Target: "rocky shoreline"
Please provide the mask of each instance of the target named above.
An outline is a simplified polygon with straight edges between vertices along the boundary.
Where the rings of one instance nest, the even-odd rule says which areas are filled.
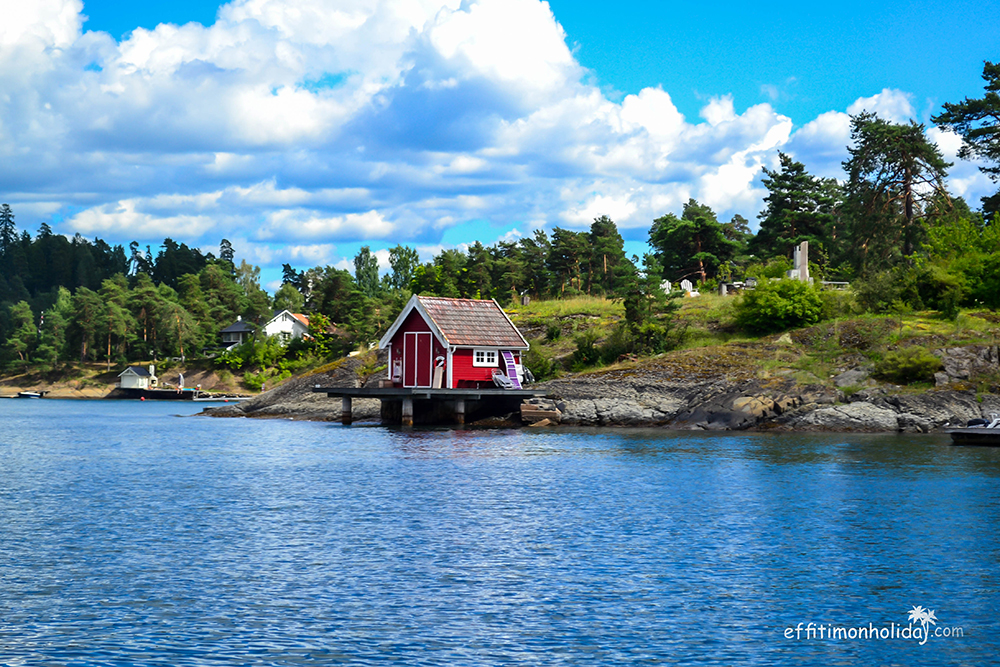
[[[558,412],[557,423],[582,426],[655,427],[684,430],[765,430],[928,433],[1000,412],[1000,396],[977,393],[969,384],[970,379],[988,373],[1000,373],[998,346],[975,346],[937,350],[944,367],[936,378],[936,388],[919,393],[873,382],[864,368],[850,369],[833,379],[833,387],[820,384],[803,384],[780,372],[769,378],[756,377],[745,362],[746,357],[762,350],[749,343],[744,350],[738,344],[693,363],[684,354],[643,361],[629,367],[580,374],[535,385],[547,391],[546,399],[533,399],[534,409]],[[328,421],[340,420],[340,402],[312,392],[313,386],[363,386],[378,380],[357,375],[362,362],[348,358],[332,371],[296,378],[247,402],[204,410],[204,414],[220,417],[275,417]],[[379,400],[354,400],[354,421],[378,421]],[[514,414],[490,424],[510,426],[521,425],[520,415]]]

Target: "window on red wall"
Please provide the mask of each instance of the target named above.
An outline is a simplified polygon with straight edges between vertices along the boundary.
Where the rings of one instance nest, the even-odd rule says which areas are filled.
[[[473,356],[473,367],[493,367],[497,366],[497,350],[481,349],[474,349]]]

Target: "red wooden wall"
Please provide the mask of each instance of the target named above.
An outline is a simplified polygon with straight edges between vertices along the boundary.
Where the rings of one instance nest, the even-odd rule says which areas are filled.
[[[473,349],[457,349],[453,355],[452,388],[493,386],[492,378],[494,369],[498,368],[503,369],[503,361],[498,351],[498,364],[492,367],[473,367]],[[417,310],[413,310],[407,317],[402,326],[398,329],[391,342],[391,364],[403,359],[404,333],[409,332],[427,332],[432,331]],[[447,350],[441,346],[436,337],[433,337],[433,358],[442,357],[447,358]],[[445,368],[442,386],[447,387],[447,368]],[[520,351],[514,351],[514,360],[520,363]],[[396,382],[394,386],[403,387],[403,382]],[[390,365],[390,377],[392,372],[392,365]]]
[[[391,363],[395,364],[397,360],[403,360],[404,333],[409,332],[428,332],[432,331],[417,310],[412,311],[393,337],[391,344]],[[447,358],[447,351],[439,343],[436,337],[432,336],[433,346],[433,354],[432,359],[436,359],[439,356]],[[402,388],[403,382],[398,382],[394,385]],[[391,377],[392,369],[391,364],[389,371]]]

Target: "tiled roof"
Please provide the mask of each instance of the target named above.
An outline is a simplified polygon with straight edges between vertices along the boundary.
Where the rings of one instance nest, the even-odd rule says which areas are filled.
[[[291,315],[299,321],[305,326],[308,327],[309,325],[309,319],[306,315],[299,313],[291,313]]]
[[[480,346],[519,349],[528,348],[527,343],[494,300],[453,299],[440,297],[418,296],[420,303],[451,346]]]
[[[150,373],[146,367],[136,366],[128,366],[119,376],[119,377],[127,372],[131,370],[135,374],[141,377],[151,377]]]
[[[221,333],[231,333],[248,332],[252,331],[252,327],[249,326],[246,321],[240,320],[232,324],[221,330]]]

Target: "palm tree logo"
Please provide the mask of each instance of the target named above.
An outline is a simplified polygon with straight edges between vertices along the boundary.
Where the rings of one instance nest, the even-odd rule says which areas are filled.
[[[920,645],[924,645],[927,641],[928,637],[928,624],[936,625],[936,618],[934,610],[930,610],[918,605],[913,607],[908,613],[908,619],[910,623],[920,623],[923,629],[923,635]]]

